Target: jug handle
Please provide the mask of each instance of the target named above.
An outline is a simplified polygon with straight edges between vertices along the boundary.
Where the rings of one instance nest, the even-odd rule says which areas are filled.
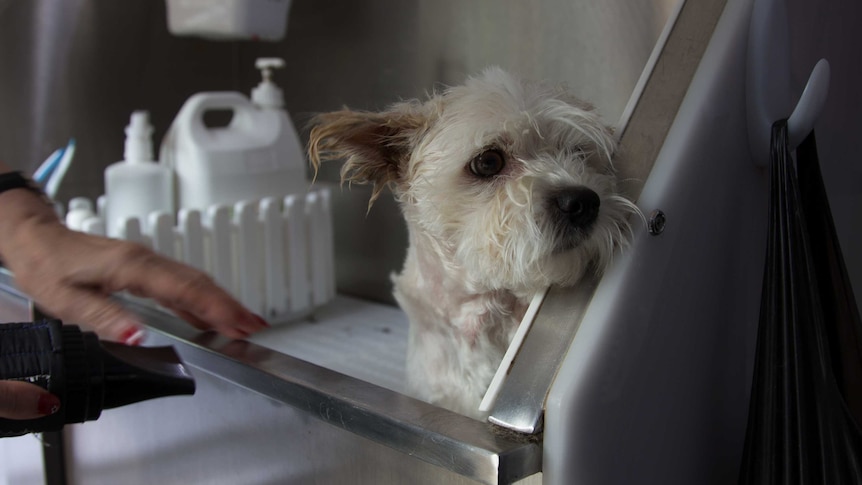
[[[234,116],[253,109],[254,108],[249,99],[239,92],[227,91],[219,92],[200,93],[193,96],[187,101],[190,114],[194,124],[200,129],[205,131],[209,129],[204,123],[203,116],[205,112],[215,110],[230,110],[234,112]]]

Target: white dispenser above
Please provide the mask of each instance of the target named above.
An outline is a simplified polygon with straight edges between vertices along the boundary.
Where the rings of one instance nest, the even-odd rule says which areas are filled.
[[[195,36],[213,40],[253,40],[276,41],[283,39],[286,29],[288,10],[292,0],[166,0],[168,28],[173,35],[182,36]]]

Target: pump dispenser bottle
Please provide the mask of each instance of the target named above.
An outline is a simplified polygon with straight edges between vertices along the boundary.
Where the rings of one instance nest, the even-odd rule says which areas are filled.
[[[131,116],[130,124],[125,129],[126,134],[124,160],[111,165],[105,170],[106,222],[108,236],[117,238],[122,236],[122,228],[125,220],[132,217],[138,218],[144,232],[149,234],[148,215],[153,212],[174,213],[173,194],[173,174],[169,168],[157,163],[153,160],[152,139],[152,129],[147,111],[134,111]]]
[[[283,95],[282,91],[273,81],[273,70],[283,68],[285,62],[279,58],[260,58],[256,60],[255,67],[261,71],[262,79],[261,83],[252,89],[251,95],[251,99],[254,104],[261,108],[280,109],[284,107]]]

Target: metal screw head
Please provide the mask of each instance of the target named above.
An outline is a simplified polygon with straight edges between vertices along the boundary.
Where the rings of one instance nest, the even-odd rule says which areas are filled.
[[[663,211],[656,209],[650,215],[648,222],[648,230],[651,235],[657,235],[661,234],[664,230],[666,225],[666,216]]]

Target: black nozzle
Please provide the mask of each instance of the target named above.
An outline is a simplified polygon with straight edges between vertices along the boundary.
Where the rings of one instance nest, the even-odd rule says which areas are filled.
[[[172,347],[160,347],[156,348],[134,347],[111,342],[102,342],[105,383],[103,409],[109,409],[149,399],[177,395],[191,395],[195,393],[195,382],[181,362]]]
[[[81,331],[77,326],[61,324],[58,319],[31,323],[0,324],[0,379],[24,380],[39,385],[58,397],[62,406],[57,413],[37,419],[25,420],[0,419],[0,436],[15,436],[27,433],[58,430],[68,423],[79,423],[97,419],[104,410],[158,397],[195,394],[195,382],[172,347],[145,348],[100,341],[94,333]]]

